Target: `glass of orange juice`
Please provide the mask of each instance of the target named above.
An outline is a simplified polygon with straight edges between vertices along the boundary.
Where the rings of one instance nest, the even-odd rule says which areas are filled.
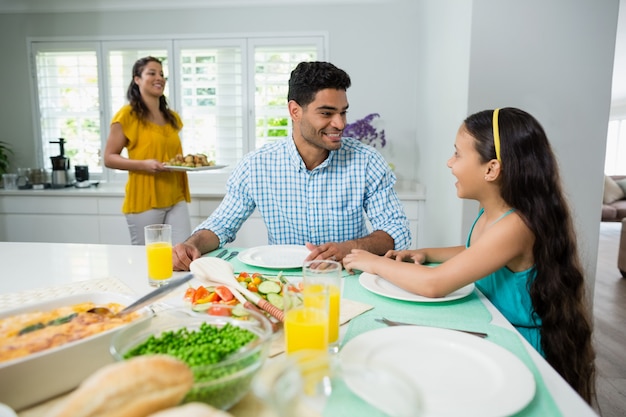
[[[149,284],[153,286],[160,286],[166,283],[168,279],[172,277],[173,273],[172,250],[172,243],[171,236],[172,232],[171,225],[167,224],[153,224],[144,227],[148,272]]]
[[[328,339],[330,352],[337,353],[339,346],[340,308],[341,290],[341,281],[342,265],[338,262],[330,260],[314,260],[303,263],[303,282],[305,287],[316,286],[323,286],[328,293],[329,301],[329,324],[328,329],[329,335]]]
[[[300,286],[287,285],[283,287],[284,315],[285,352],[289,354],[303,350],[327,351],[328,347],[328,293],[326,287],[320,285],[307,287],[306,285]]]

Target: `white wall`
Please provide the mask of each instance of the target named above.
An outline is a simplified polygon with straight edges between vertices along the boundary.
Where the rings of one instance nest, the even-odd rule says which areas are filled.
[[[607,1],[527,0],[523,2],[491,0],[475,0],[473,9],[469,96],[469,113],[488,108],[510,106],[519,107],[532,113],[543,125],[559,160],[566,191],[572,204],[579,237],[578,241],[588,278],[595,279],[601,206],[607,124],[610,109],[613,57],[619,0]],[[475,207],[467,206],[464,213],[476,214]],[[469,230],[469,223],[464,223],[464,229]]]
[[[382,151],[394,165],[400,180],[417,180],[426,186],[426,225],[423,235],[427,246],[458,244],[463,242],[469,223],[476,213],[475,204],[457,200],[453,179],[445,164],[452,152],[456,129],[468,113],[500,106],[519,106],[532,113],[544,124],[562,165],[562,174],[575,211],[585,268],[592,280],[595,274],[605,142],[610,102],[611,75],[619,0],[525,0],[388,0],[368,1],[358,5],[342,3],[337,4],[253,7],[224,7],[187,10],[156,10],[150,7],[140,11],[22,14],[0,14],[0,89],[5,105],[0,113],[1,139],[13,143],[16,154],[15,166],[35,166],[34,137],[25,38],[40,36],[159,36],[164,34],[237,33],[292,31],[327,31],[330,38],[330,60],[350,73],[354,85],[349,91],[350,117],[359,118],[371,112],[381,113],[390,145]]]

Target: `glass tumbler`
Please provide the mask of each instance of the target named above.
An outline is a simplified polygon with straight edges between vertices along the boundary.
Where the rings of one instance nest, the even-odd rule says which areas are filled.
[[[305,286],[309,285],[320,285],[326,288],[329,294],[328,335],[329,350],[334,353],[338,352],[339,342],[340,312],[341,293],[342,265],[338,262],[330,260],[314,260],[303,263],[303,282]]]
[[[419,390],[408,376],[373,362],[358,364],[354,363],[346,364],[342,363],[339,356],[328,352],[312,351],[299,351],[294,354],[282,357],[268,363],[256,376],[252,384],[253,392],[265,405],[264,416],[279,417],[316,417],[336,415],[365,415],[373,417],[419,417],[423,414]]]
[[[149,284],[153,286],[160,286],[166,283],[173,275],[172,244],[171,236],[173,231],[170,224],[153,224],[144,227]]]

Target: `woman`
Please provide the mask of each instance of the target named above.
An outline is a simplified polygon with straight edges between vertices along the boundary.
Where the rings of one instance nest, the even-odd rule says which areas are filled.
[[[104,162],[106,167],[128,171],[128,181],[122,210],[126,217],[130,233],[132,245],[144,245],[144,226],[157,223],[172,224],[172,244],[182,242],[191,232],[187,203],[191,201],[186,172],[176,172],[168,170],[164,163],[183,152],[179,134],[183,124],[178,114],[168,108],[167,102],[163,93],[166,81],[163,75],[162,64],[156,57],[144,57],[135,62],[132,72],[132,79],[127,91],[128,104],[121,108],[112,119],[110,132],[105,149]],[[123,148],[127,148],[128,158],[121,155]]]
[[[454,156],[447,163],[456,179],[457,196],[480,202],[480,210],[470,232],[465,246],[398,251],[389,251],[383,258],[357,249],[345,257],[344,264],[347,270],[357,269],[376,274],[409,291],[430,297],[440,297],[473,282],[520,332],[589,404],[595,396],[595,355],[591,342],[592,327],[585,296],[585,284],[570,212],[562,190],[557,162],[542,126],[529,114],[513,107],[479,112],[467,118],[457,133]],[[420,264],[440,261],[439,267],[431,268]]]

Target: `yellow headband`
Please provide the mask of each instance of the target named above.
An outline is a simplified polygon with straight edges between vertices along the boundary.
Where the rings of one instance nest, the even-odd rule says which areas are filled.
[[[499,108],[498,108],[494,110],[493,115],[493,128],[494,144],[496,155],[497,160],[501,163],[500,150],[500,139],[498,122]]]

